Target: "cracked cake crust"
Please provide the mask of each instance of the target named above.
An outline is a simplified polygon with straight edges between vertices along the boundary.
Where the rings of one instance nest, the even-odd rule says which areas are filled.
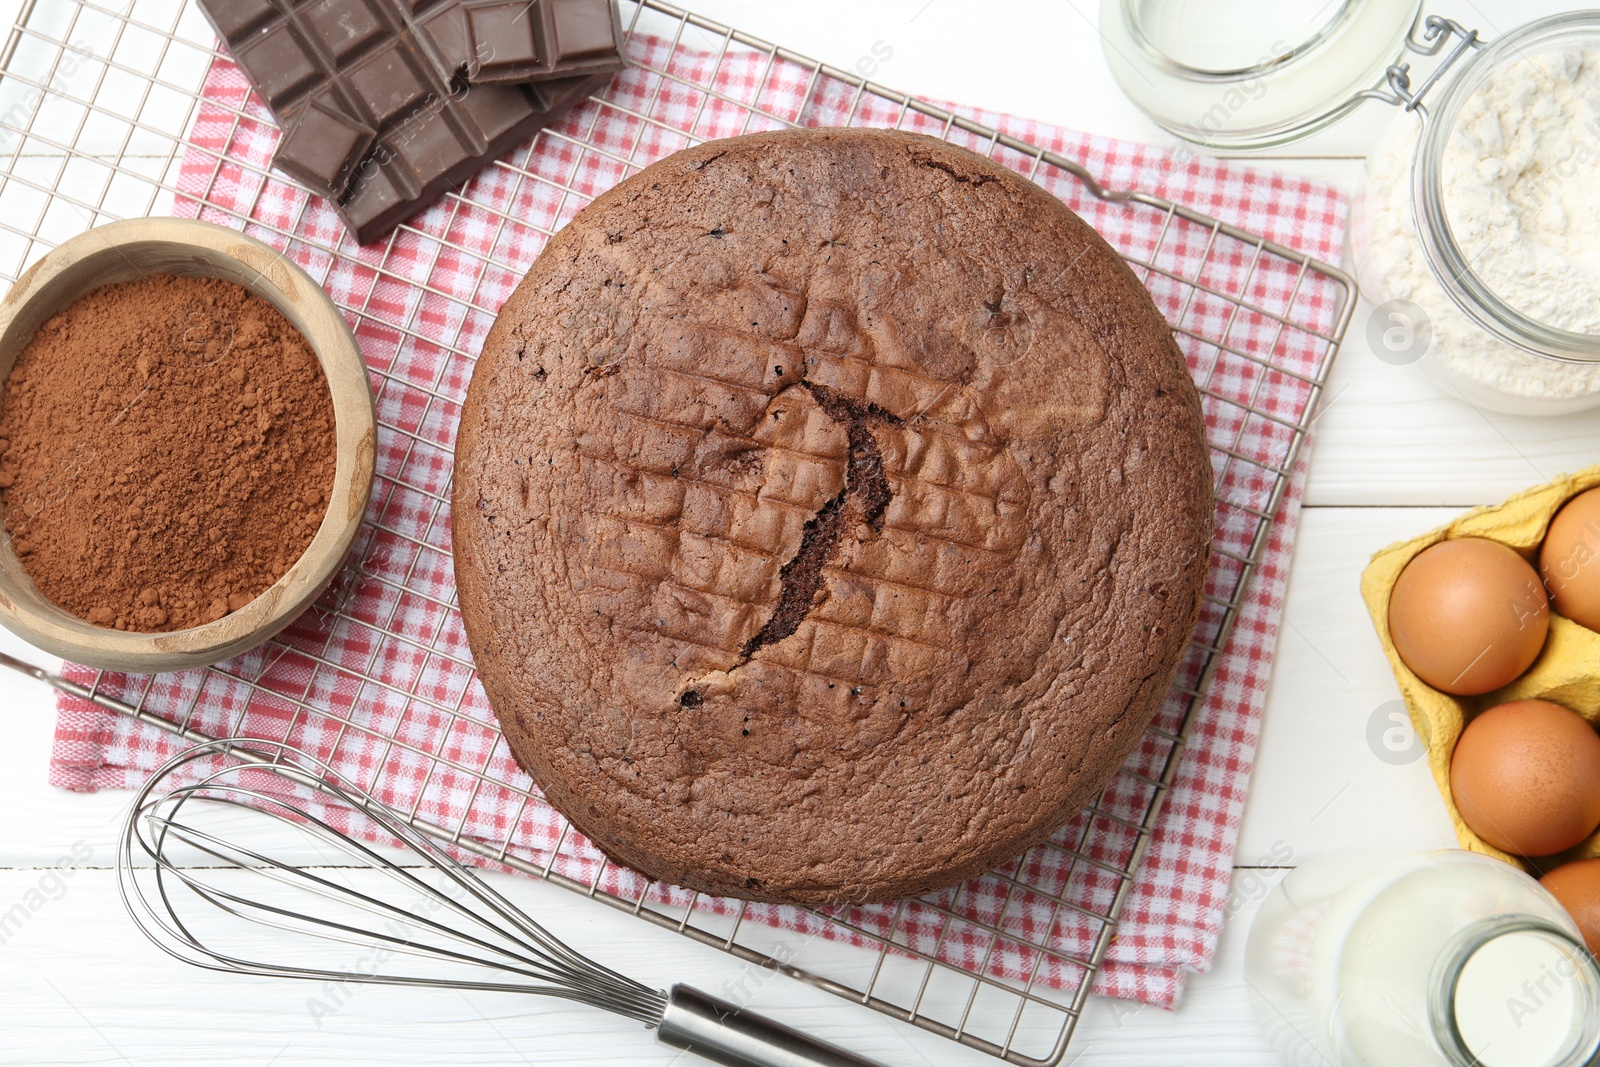
[[[552,240],[498,316],[473,375],[458,437],[452,536],[464,623],[487,692],[514,754],[558,809],[612,858],[658,879],[707,892],[812,905],[884,900],[949,886],[1005,861],[1074,817],[1130,753],[1169,687],[1198,610],[1212,526],[1211,477],[1198,396],[1166,324],[1122,260],[1059,201],[1008,170],[945,142],[891,131],[774,132],[709,143],[664,159],[600,197]]]

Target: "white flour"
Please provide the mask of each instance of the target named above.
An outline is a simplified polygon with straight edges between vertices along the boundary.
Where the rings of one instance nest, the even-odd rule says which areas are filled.
[[[1600,50],[1571,50],[1519,59],[1490,77],[1467,102],[1446,148],[1442,171],[1444,205],[1456,238],[1475,271],[1498,296],[1534,319],[1563,329],[1600,335]],[[1410,173],[1419,124],[1413,115],[1400,115],[1371,161],[1367,209],[1371,232],[1363,273],[1376,274],[1380,291],[1374,299],[1406,299],[1419,306],[1432,322],[1432,341],[1427,355],[1447,370],[1514,396],[1568,398],[1600,391],[1600,366],[1565,364],[1528,354],[1500,341],[1474,323],[1447,296],[1428,268],[1412,217]]]

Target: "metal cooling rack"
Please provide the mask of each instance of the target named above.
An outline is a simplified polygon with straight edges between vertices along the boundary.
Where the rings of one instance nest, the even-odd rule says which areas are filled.
[[[628,31],[705,48],[716,58],[708,72],[659,68],[656,95],[679,88],[701,100],[692,120],[678,128],[646,112],[632,117],[690,144],[707,103],[744,108],[743,128],[770,128],[790,120],[728,95],[716,82],[724,61],[753,54],[764,72],[780,61],[799,66],[811,89],[825,83],[848,90],[850,122],[876,105],[892,107],[897,127],[913,118],[1041,179],[1070,176],[1092,199],[1150,215],[1160,234],[1152,247],[1125,257],[1148,286],[1165,294],[1173,327],[1192,362],[1204,352],[1210,368],[1197,374],[1207,405],[1229,411],[1239,428],[1230,443],[1213,440],[1221,513],[1242,532],[1247,552],[1222,552],[1177,688],[1145,740],[1146,760],[1107,787],[1139,792],[1143,816],[1132,821],[1094,806],[1046,848],[1068,861],[1069,879],[1052,893],[1028,881],[1029,856],[1000,870],[1004,900],[994,917],[975,917],[956,890],[920,902],[926,913],[943,917],[935,940],[901,931],[902,901],[884,930],[842,911],[813,914],[814,923],[873,947],[869,952],[825,938],[806,938],[798,947],[774,928],[692,901],[686,906],[666,907],[649,886],[634,896],[614,894],[602,886],[603,866],[577,878],[557,859],[569,838],[565,831],[546,863],[517,854],[516,818],[502,841],[479,840],[454,827],[414,818],[419,828],[484,857],[594,897],[646,920],[1016,1064],[1061,1062],[1179,764],[1192,712],[1203,700],[1267,538],[1354,304],[1354,284],[1338,269],[1152,194],[1103,188],[1082,166],[1016,138],[656,0],[620,0]],[[8,284],[49,248],[93,225],[119,218],[169,213],[203,78],[216,54],[211,30],[187,0],[25,0],[0,56],[0,273]],[[211,739],[190,725],[195,704],[174,722],[143,707],[148,690],[99,676],[83,683],[1,657],[10,666],[64,692],[193,742]],[[1284,432],[1283,445],[1266,461],[1239,447],[1246,419],[1268,420]],[[1225,291],[1207,281],[1207,268],[1226,243],[1250,261],[1241,285]],[[948,962],[942,947],[956,926],[990,940],[975,970]],[[1269,372],[1301,385],[1303,404],[1289,417],[1258,400]],[[483,771],[391,736],[372,739],[426,761],[430,778],[437,769],[484,778]],[[1091,925],[1091,951],[1070,952],[1050,941],[1057,917],[1068,912]],[[1034,960],[1025,978],[1001,977],[988,965],[1003,937],[1013,939]],[[1241,315],[1274,331],[1267,358],[1229,342]],[[1250,285],[1271,264],[1292,280],[1282,307],[1255,298]],[[1071,873],[1091,872],[1111,888],[1088,902],[1068,894]],[[1049,915],[1025,934],[1006,918],[1016,897]],[[1284,337],[1297,336],[1312,356],[1294,367],[1273,362]],[[1301,302],[1310,282],[1333,295],[1333,311],[1311,315]],[[212,668],[255,690],[255,660]],[[600,153],[631,174],[635,158],[579,140],[572,145]],[[1061,989],[1039,979],[1043,961],[1076,978]],[[1112,864],[1091,846],[1107,834],[1123,841]],[[459,699],[434,703],[448,729],[461,712]],[[290,698],[297,720],[325,714],[312,703]],[[376,316],[368,299],[344,308],[354,319]],[[518,176],[551,183],[567,201],[571,186],[523,171]],[[289,240],[291,232],[252,222],[252,231]],[[417,336],[416,310],[398,328],[400,337]],[[1180,242],[1202,249],[1197,259],[1170,253]],[[492,263],[520,275],[527,262]],[[407,285],[414,283],[379,266],[376,273]],[[340,738],[362,727],[340,719]],[[362,683],[383,684],[370,667]],[[520,789],[523,805],[543,802]],[[443,347],[471,358],[454,342]],[[428,701],[412,688],[406,699]]]

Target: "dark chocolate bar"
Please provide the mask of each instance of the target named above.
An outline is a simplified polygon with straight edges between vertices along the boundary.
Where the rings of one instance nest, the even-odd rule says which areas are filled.
[[[564,114],[598,88],[622,66],[613,0],[518,0],[526,12],[526,48],[510,33],[505,41],[489,42],[494,13],[462,0],[201,0],[201,8],[284,130],[274,162],[283,171],[334,202],[361,243],[376,240],[506,150]],[[537,64],[536,84],[472,84],[487,62],[504,78],[514,64]],[[474,43],[474,17],[480,22],[481,47]]]
[[[468,86],[445,107],[420,112],[416,118],[385,136],[358,169],[346,193],[335,205],[347,227],[363,245],[380,239],[400,223],[471,179],[481,168],[561,117],[610,83],[610,72],[585,77],[517,86]]]
[[[474,84],[510,84],[618,69],[612,65],[620,55],[621,29],[612,4],[582,0],[473,0],[462,5],[478,69],[468,79]]]

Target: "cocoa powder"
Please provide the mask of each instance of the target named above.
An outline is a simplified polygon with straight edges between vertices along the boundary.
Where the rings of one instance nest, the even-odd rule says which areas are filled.
[[[95,290],[45,322],[19,357],[0,394],[0,505],[13,548],[40,591],[61,608],[99,625],[138,631],[170,631],[216,620],[262,593],[304,553],[322,519],[332,485],[335,457],[334,414],[325,378],[309,344],[276,309],[238,284],[212,278],[156,275]]]

